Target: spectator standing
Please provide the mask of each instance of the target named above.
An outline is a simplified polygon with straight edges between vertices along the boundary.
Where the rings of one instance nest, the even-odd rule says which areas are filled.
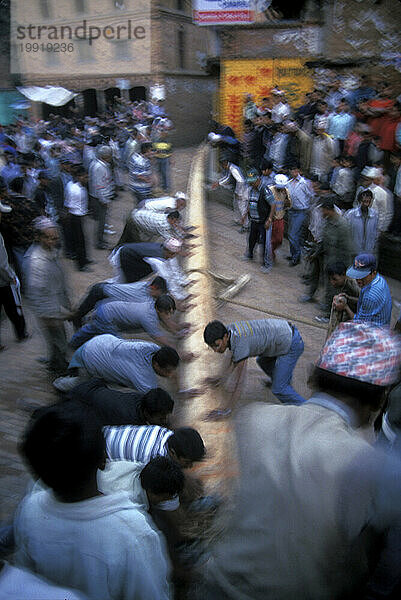
[[[290,169],[291,178],[287,184],[287,188],[292,205],[288,212],[289,219],[288,222],[288,236],[290,247],[290,255],[288,259],[290,262],[290,266],[295,266],[300,263],[302,246],[305,235],[306,219],[307,219],[311,201],[313,194],[313,190],[310,182],[300,174],[299,164],[294,164]]]
[[[324,221],[322,240],[323,267],[324,287],[324,299],[321,307],[323,315],[314,318],[320,322],[328,322],[330,317],[330,312],[335,291],[331,285],[327,273],[327,268],[329,264],[339,261],[348,265],[352,254],[350,231],[349,225],[343,217],[336,211],[335,202],[335,198],[331,197],[327,197],[322,200],[320,206]]]
[[[329,116],[328,123],[328,134],[338,143],[340,155],[343,153],[345,141],[353,128],[355,123],[355,118],[349,111],[349,105],[342,99],[336,108],[334,113]]]
[[[1,317],[1,311],[3,307],[12,324],[18,341],[23,341],[29,338],[26,330],[26,326],[24,316],[22,310],[20,299],[17,294],[18,305],[16,301],[16,295],[18,291],[17,281],[15,273],[8,263],[8,258],[2,235],[0,234],[0,319]],[[11,212],[11,207],[7,206],[0,201],[0,224],[2,215]],[[0,340],[0,352],[5,349]]]
[[[95,208],[97,223],[96,244],[96,248],[101,249],[109,249],[104,240],[104,233],[107,215],[109,206],[114,196],[114,184],[111,165],[112,163],[112,149],[108,146],[100,146],[97,150],[97,158],[90,163],[89,174],[89,193],[95,200]]]
[[[218,185],[233,190],[233,209],[235,215],[239,211],[240,218],[241,232],[244,231],[247,223],[247,207],[248,209],[246,194],[246,181],[242,169],[235,164],[229,161],[225,155],[220,158],[220,163],[223,170],[222,176],[219,181],[212,184],[212,189],[217,189]]]
[[[270,270],[276,257],[275,252],[277,248],[281,246],[284,235],[284,219],[285,211],[291,208],[291,199],[288,191],[287,186],[289,180],[287,176],[282,174],[277,174],[274,179],[274,184],[267,187],[269,195],[267,200],[273,208],[265,224],[266,232],[266,245],[264,266]]]
[[[266,230],[266,226],[272,212],[272,205],[268,199],[269,194],[266,187],[262,183],[262,179],[257,171],[251,169],[247,175],[247,182],[249,186],[248,205],[248,210],[250,222],[248,241],[248,249],[244,256],[244,260],[253,260],[255,247],[258,242],[262,242],[262,250],[263,262],[261,268],[262,272],[267,272],[271,270],[271,261],[265,266]],[[268,226],[271,227],[271,220]]]
[[[49,370],[61,375],[66,371],[68,364],[66,359],[67,349],[67,340],[64,322],[70,315],[70,301],[65,276],[58,258],[57,248],[59,241],[59,235],[55,224],[46,217],[39,217],[35,222],[39,237],[39,242],[33,249],[30,255],[27,270],[27,294],[48,348],[48,358],[47,362]]]
[[[392,153],[391,159],[394,166],[394,184],[393,191],[394,195],[393,200],[394,203],[393,208],[394,209],[393,218],[389,231],[395,235],[401,235],[401,149],[396,152]]]
[[[129,187],[133,195],[134,200],[137,204],[151,197],[153,182],[153,178],[151,161],[150,159],[152,155],[152,144],[149,142],[143,142],[140,147],[140,151],[132,154],[129,160],[128,166],[129,178]]]
[[[13,210],[2,217],[1,230],[5,244],[12,257],[12,261],[14,265],[19,279],[24,289],[25,284],[26,270],[26,256],[29,249],[35,239],[35,233],[33,222],[41,213],[35,201],[29,199],[22,195],[23,186],[24,182],[22,177],[18,177],[10,182],[10,187],[11,191],[7,197],[7,203]]]
[[[378,214],[376,210],[372,208],[373,195],[370,189],[359,192],[358,201],[358,207],[351,209],[343,215],[350,225],[353,250],[353,255],[366,254],[377,254],[377,242],[379,233],[378,228]]]
[[[316,134],[313,138],[312,142],[311,157],[310,170],[311,174],[318,176],[320,181],[325,182],[327,181],[328,176],[333,160],[338,153],[336,142],[327,134],[325,128],[319,125],[316,130]]]
[[[89,271],[89,262],[87,255],[85,233],[84,227],[85,217],[88,211],[88,195],[86,187],[88,179],[87,172],[83,166],[79,165],[74,168],[74,180],[68,183],[66,187],[65,202],[65,206],[68,211],[71,237],[72,242],[79,271]]]

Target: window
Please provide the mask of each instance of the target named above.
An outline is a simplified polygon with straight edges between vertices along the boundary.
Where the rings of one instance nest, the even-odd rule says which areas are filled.
[[[45,53],[45,57],[46,65],[49,67],[54,67],[59,65],[60,61],[59,53],[52,51],[46,51]]]
[[[86,0],[75,0],[75,7],[76,13],[81,14],[85,13],[86,12],[86,8],[85,3],[86,5]]]
[[[114,8],[120,10],[125,10],[126,8],[125,3],[126,5],[127,0],[112,0],[113,9]]]
[[[131,60],[132,56],[131,47],[131,40],[120,40],[115,42],[114,46],[115,50],[115,59],[122,61],[127,61]]]
[[[43,19],[48,19],[51,17],[51,13],[50,9],[49,2],[48,0],[39,0],[40,13]]]
[[[93,46],[89,45],[88,40],[80,40],[74,39],[74,46],[76,46],[78,50],[78,63],[85,63],[93,61],[94,57],[93,56]]]
[[[176,0],[177,10],[182,11],[184,10],[184,0]]]
[[[181,27],[178,31],[178,42],[177,46],[178,52],[178,65],[180,69],[184,69],[185,67],[185,33],[184,31]]]

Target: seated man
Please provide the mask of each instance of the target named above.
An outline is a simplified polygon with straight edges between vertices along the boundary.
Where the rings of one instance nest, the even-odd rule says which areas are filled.
[[[28,568],[60,585],[76,587],[90,597],[105,600],[119,600],[127,598],[143,598],[157,600],[170,598],[168,561],[163,540],[139,507],[134,505],[126,491],[103,495],[97,485],[97,471],[105,467],[105,441],[100,427],[91,410],[82,420],[82,411],[66,411],[61,405],[39,410],[27,428],[21,446],[21,452],[32,474],[50,489],[44,489],[39,486],[21,502],[15,521],[16,547],[16,565]]]
[[[351,309],[346,299],[338,301],[339,310],[345,310],[350,319],[357,321],[368,322],[383,326],[390,326],[392,307],[392,300],[389,287],[385,279],[377,272],[376,259],[374,255],[366,254],[361,254],[355,257],[353,265],[346,272],[347,276],[356,279],[357,283],[360,288],[360,293],[355,314]]]
[[[205,455],[205,448],[202,438],[196,430],[189,427],[178,428],[174,431],[157,426],[130,426],[112,427],[106,426],[103,430],[106,441],[106,447],[107,455],[110,460],[123,460],[147,463],[156,456],[166,456],[177,463],[183,468],[191,468],[194,462],[202,460]]]
[[[161,295],[167,293],[167,285],[165,280],[161,277],[157,276],[151,281],[139,281],[132,283],[113,283],[103,282],[95,284],[91,287],[79,306],[75,311],[73,320],[74,326],[78,328],[82,326],[82,318],[95,308],[96,304],[102,300],[110,300],[140,303],[157,299]]]
[[[68,368],[82,368],[89,376],[102,378],[106,381],[133,388],[144,393],[151,389],[158,387],[157,376],[169,378],[173,376],[178,366],[180,358],[176,350],[168,346],[160,347],[156,344],[139,340],[124,340],[108,334],[104,334],[93,338],[81,346],[74,354]]]
[[[143,394],[135,392],[122,392],[108,387],[102,379],[94,378],[78,384],[65,394],[65,403],[79,405],[92,408],[102,426],[109,425],[148,425],[152,424],[166,426],[168,416],[173,412],[174,402],[169,393],[161,388],[154,388]]]
[[[140,303],[128,302],[102,302],[96,309],[90,321],[81,327],[74,335],[70,341],[70,345],[74,350],[95,336],[107,333],[117,336],[122,332],[130,332],[136,330],[145,331],[158,345],[168,345],[168,341],[160,328],[161,323],[166,328],[170,327],[169,318],[176,308],[174,299],[167,294],[158,297],[155,303],[149,302]]]
[[[228,349],[232,352],[231,366],[237,371],[237,378],[232,400],[234,406],[240,392],[239,384],[247,358],[254,357],[262,370],[272,379],[272,393],[282,402],[301,403],[306,400],[296,392],[291,385],[292,374],[296,364],[304,349],[303,341],[296,327],[284,320],[278,319],[262,319],[249,321],[236,322],[226,326],[218,321],[211,321],[204,330],[204,341],[214,352],[223,353]]]

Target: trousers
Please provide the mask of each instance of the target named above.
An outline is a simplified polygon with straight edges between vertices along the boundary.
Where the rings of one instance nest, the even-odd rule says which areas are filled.
[[[0,319],[3,306],[6,314],[13,326],[17,339],[21,340],[25,338],[27,334],[26,329],[26,325],[24,317],[21,310],[20,312],[17,307],[11,287],[10,285],[0,287]]]
[[[299,261],[301,256],[301,249],[303,245],[305,232],[305,225],[308,214],[308,210],[289,209],[288,236],[291,256],[293,261]]]
[[[304,349],[304,344],[301,335],[295,326],[292,326],[293,330],[292,342],[289,350],[286,354],[275,357],[258,356],[256,360],[259,366],[272,380],[272,393],[283,403],[290,403],[301,404],[307,400],[298,394],[291,385],[292,377],[296,364]]]

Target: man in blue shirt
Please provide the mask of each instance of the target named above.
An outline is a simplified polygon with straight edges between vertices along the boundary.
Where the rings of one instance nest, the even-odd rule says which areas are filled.
[[[376,259],[374,255],[368,254],[360,254],[355,257],[353,265],[349,267],[346,273],[348,277],[356,279],[357,283],[361,289],[356,311],[355,315],[351,310],[345,300],[340,301],[343,305],[340,309],[344,309],[348,314],[350,318],[356,321],[367,322],[373,323],[377,325],[389,327],[391,318],[392,304],[391,294],[387,282],[381,275],[377,273]]]
[[[291,255],[286,258],[290,261],[290,266],[295,266],[299,264],[301,256],[301,250],[305,234],[305,227],[308,211],[313,194],[313,190],[310,182],[300,175],[300,171],[299,164],[294,163],[290,168],[290,174],[292,178],[287,185],[287,189],[292,202],[292,206],[288,213],[289,218],[288,225],[288,236],[290,247],[290,251]]]

